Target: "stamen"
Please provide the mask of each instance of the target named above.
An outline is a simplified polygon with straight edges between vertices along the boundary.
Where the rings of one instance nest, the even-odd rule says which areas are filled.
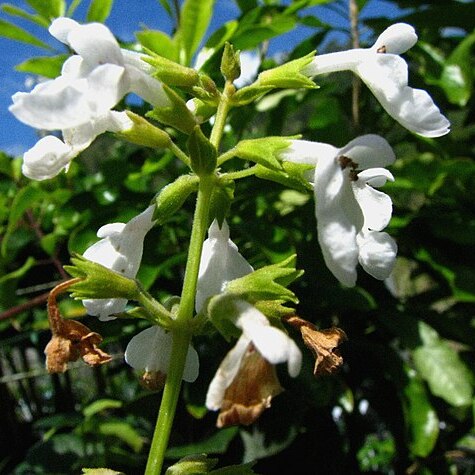
[[[377,53],[383,53],[383,54],[387,52],[386,46],[385,45],[381,46],[381,47],[377,49]]]

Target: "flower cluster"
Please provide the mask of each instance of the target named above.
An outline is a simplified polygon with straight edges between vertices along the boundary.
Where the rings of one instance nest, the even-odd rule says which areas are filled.
[[[316,356],[315,374],[334,371],[343,361],[335,348],[347,337],[340,328],[320,332],[311,324],[295,316],[283,303],[298,301],[288,287],[297,274],[296,270],[284,266],[265,275],[253,269],[230,238],[230,231],[221,209],[228,209],[229,185],[233,180],[218,168],[230,157],[243,156],[259,165],[242,171],[242,177],[260,167],[278,175],[290,163],[309,165],[308,186],[313,186],[318,239],[327,267],[341,284],[352,287],[356,284],[358,264],[375,279],[385,280],[390,274],[396,260],[397,244],[385,230],[392,216],[391,198],[377,189],[395,178],[387,169],[396,159],[392,148],[384,138],[371,134],[360,136],[340,148],[324,143],[293,139],[266,141],[262,139],[243,141],[228,154],[218,156],[219,142],[216,138],[224,129],[224,120],[214,119],[214,126],[223,128],[207,139],[197,125],[204,119],[188,104],[151,75],[155,70],[136,53],[121,49],[111,32],[102,24],[81,25],[68,18],[58,18],[51,24],[50,33],[76,53],[65,62],[60,77],[39,84],[30,93],[15,93],[10,110],[17,118],[34,127],[61,132],[61,139],[52,134],[43,138],[23,156],[23,173],[30,178],[42,180],[56,176],[102,132],[126,132],[135,126],[131,116],[113,109],[127,93],[136,93],[153,106],[156,118],[167,117],[168,125],[179,124],[184,113],[192,125],[176,129],[183,131],[193,130],[188,141],[189,157],[172,143],[171,149],[195,173],[164,188],[153,204],[128,222],[107,224],[98,230],[100,240],[84,251],[84,257],[133,284],[140,266],[146,234],[178,209],[199,184],[208,190],[207,200],[225,202],[214,215],[209,212],[210,202],[202,206],[207,212],[199,217],[200,242],[189,244],[200,251],[189,261],[195,281],[191,283],[192,296],[182,295],[191,314],[194,300],[194,315],[187,322],[211,322],[227,339],[236,338],[236,343],[224,358],[210,384],[206,398],[207,409],[220,411],[218,426],[252,423],[270,404],[272,398],[282,390],[275,366],[284,362],[291,377],[299,375],[302,359],[301,350],[284,330],[281,319],[301,329],[305,343]],[[400,56],[416,43],[417,37],[412,26],[397,23],[383,32],[372,47],[301,58],[260,74],[251,85],[260,62],[254,59],[248,71],[242,70],[239,58],[228,44],[225,50],[228,63],[221,68],[226,79],[227,99],[233,107],[246,104],[274,88],[291,87],[316,87],[310,77],[349,69],[360,77],[391,117],[411,132],[427,137],[439,137],[449,132],[449,124],[426,91],[408,86],[408,66]],[[129,365],[144,372],[151,386],[160,387],[169,371],[176,332],[192,337],[199,324],[184,326],[177,313],[169,312],[165,326],[147,310],[128,314],[150,319],[155,324],[131,338],[124,356]],[[127,297],[133,300],[138,293],[83,299],[87,313],[108,321],[127,310]],[[222,97],[209,77],[199,75],[199,84],[186,84],[187,92],[191,90],[213,115]],[[192,382],[198,377],[199,367],[198,355],[191,342],[183,354],[185,381]],[[98,355],[99,335],[80,330],[86,339],[79,349],[89,357]],[[81,354],[77,348],[64,350],[63,340],[70,344],[69,332],[62,341],[58,367]],[[180,66],[167,60],[159,66],[172,68],[164,77],[173,78],[173,74],[184,74]],[[216,308],[227,309],[216,319]],[[260,287],[248,291],[249,281]],[[170,80],[170,85],[185,84],[178,81]],[[220,190],[214,194],[209,191],[212,186]],[[163,117],[156,111],[166,108]],[[210,221],[207,240],[204,234]]]
[[[59,18],[53,21],[49,29],[50,34],[77,53],[65,61],[60,77],[40,83],[30,93],[18,92],[12,97],[13,103],[9,110],[20,120],[33,127],[50,131],[61,130],[62,140],[53,135],[44,137],[24,155],[23,172],[27,177],[37,180],[42,180],[54,177],[62,170],[67,170],[72,159],[89,146],[97,136],[107,131],[118,132],[132,128],[132,123],[125,112],[118,112],[110,110],[128,93],[134,92],[153,105],[160,107],[167,106],[169,102],[160,82],[151,77],[151,68],[140,58],[140,54],[121,49],[113,35],[104,25],[96,23],[81,25],[69,18]]]

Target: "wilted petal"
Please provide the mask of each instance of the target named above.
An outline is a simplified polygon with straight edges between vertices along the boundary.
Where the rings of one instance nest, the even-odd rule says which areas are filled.
[[[127,346],[125,353],[125,359],[128,364],[136,369],[151,373],[162,373],[167,374],[169,368],[172,344],[172,335],[159,326],[155,326],[144,330],[132,338]],[[190,345],[188,349],[183,377],[183,381],[193,382],[197,379],[199,371],[199,362],[198,355],[195,349]]]
[[[386,279],[390,274],[394,266],[397,253],[397,244],[390,235],[384,232],[368,231],[360,234],[357,238],[359,249],[359,261],[365,271],[377,279],[382,280]]]
[[[206,398],[206,407],[211,410],[216,410],[220,409],[224,396],[226,390],[231,384],[238,372],[241,364],[241,361],[250,343],[249,339],[243,335],[238,340],[236,344],[227,354],[221,363],[214,377],[209,386]]]

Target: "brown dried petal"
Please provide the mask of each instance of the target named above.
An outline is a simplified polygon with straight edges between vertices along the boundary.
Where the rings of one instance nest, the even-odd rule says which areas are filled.
[[[162,390],[165,384],[166,380],[166,374],[160,371],[146,371],[140,380],[140,384],[144,387],[150,390],[154,391],[158,391]]]
[[[47,370],[51,373],[66,371],[68,362],[76,361],[80,356],[88,364],[94,366],[111,361],[111,356],[106,353],[97,346],[102,342],[102,337],[97,333],[93,332],[86,326],[77,321],[61,319],[56,322],[55,329],[52,338],[45,349]]]
[[[318,330],[316,326],[309,322],[296,316],[291,316],[285,320],[293,326],[300,329],[304,343],[312,352],[316,359],[314,370],[314,375],[331,374],[338,370],[343,363],[343,359],[340,354],[337,348],[342,342],[347,340],[347,336],[343,330],[337,327],[333,327],[329,329]]]
[[[217,422],[217,428],[225,427],[233,425],[249,425],[256,421],[265,409],[270,407],[272,398],[282,392],[282,388],[277,377],[275,367],[263,358],[257,350],[250,344],[241,362],[240,368],[236,376],[230,386],[226,389]]]

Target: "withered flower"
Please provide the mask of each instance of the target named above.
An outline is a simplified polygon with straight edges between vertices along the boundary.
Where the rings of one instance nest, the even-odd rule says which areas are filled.
[[[283,391],[276,374],[275,366],[265,360],[251,342],[247,348],[240,365],[238,372],[230,385],[225,391],[221,405],[220,412],[216,424],[218,428],[227,427],[233,425],[250,425],[258,419],[265,409],[270,407],[272,398]]]
[[[86,326],[79,322],[62,318],[57,304],[56,297],[59,293],[63,292],[70,286],[80,280],[78,279],[72,279],[58,285],[50,292],[47,305],[49,322],[52,333],[52,337],[45,349],[46,361],[46,366],[49,373],[54,373],[63,372],[67,370],[68,363],[77,360],[81,357],[89,365],[94,366],[106,363],[111,360],[111,356],[103,351],[98,346],[102,341],[102,337],[97,333],[92,331]]]
[[[314,370],[314,376],[333,374],[343,364],[343,360],[337,347],[343,342],[347,340],[347,336],[343,330],[337,327],[333,327],[328,329],[318,330],[316,326],[309,322],[297,316],[291,316],[284,319],[291,325],[300,330],[304,343],[312,352],[316,359]]]

